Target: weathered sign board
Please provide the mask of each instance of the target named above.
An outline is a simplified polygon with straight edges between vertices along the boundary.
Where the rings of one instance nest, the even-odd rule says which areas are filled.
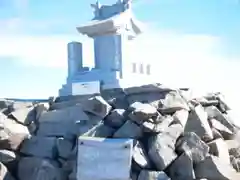
[[[78,82],[72,83],[72,95],[78,95],[95,94],[100,93],[100,82],[98,81],[92,81],[90,82]]]
[[[83,137],[79,137],[78,144],[78,151],[77,174],[77,180],[129,180],[130,178],[131,162],[133,150],[133,140],[129,139],[113,139],[103,138]]]

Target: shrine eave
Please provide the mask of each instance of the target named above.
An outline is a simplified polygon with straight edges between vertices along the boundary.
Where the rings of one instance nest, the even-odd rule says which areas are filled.
[[[106,34],[110,32],[115,33],[121,28],[125,28],[127,23],[131,22],[131,16],[128,12],[124,12],[120,14],[119,14],[107,19],[103,20],[93,20],[86,24],[79,27],[77,27],[78,32],[82,34],[87,34],[85,35],[91,36],[95,34]]]

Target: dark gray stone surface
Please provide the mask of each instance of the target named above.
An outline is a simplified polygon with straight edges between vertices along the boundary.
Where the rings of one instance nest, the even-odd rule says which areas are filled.
[[[145,149],[144,148],[143,144],[139,142],[138,141],[134,147],[133,154],[133,160],[139,167],[143,169],[147,169],[151,167],[151,163],[148,157],[148,155]]]
[[[67,180],[67,178],[56,162],[45,159],[38,158],[34,157],[27,157],[21,159],[18,166],[18,174],[19,180]]]
[[[179,138],[175,146],[176,146],[176,150],[179,154],[186,153],[190,152],[192,157],[193,162],[196,163],[197,163],[205,159],[208,154],[209,150],[209,146],[204,142],[193,132],[186,132],[188,133],[184,133],[182,137]]]
[[[26,155],[38,157],[43,158],[48,158],[52,159],[56,158],[57,154],[56,139],[55,137],[47,137],[33,136],[29,138],[24,140],[23,144],[22,144],[20,152]]]
[[[193,167],[193,162],[191,156],[192,155],[187,153],[189,152],[184,152],[168,167],[167,172],[168,176],[172,179],[170,180],[191,180],[195,179],[195,175]]]
[[[125,122],[126,120],[124,116],[125,114],[125,110],[123,109],[113,109],[115,110],[111,111],[109,115],[105,117],[104,121],[106,125],[107,125],[114,128],[118,128],[122,126]]]
[[[0,157],[1,175],[10,174],[4,180],[27,180],[77,180],[78,136],[85,136],[97,138],[127,138],[134,139],[134,147],[131,159],[129,159],[129,170],[132,180],[207,180],[239,180],[240,162],[240,151],[239,130],[231,116],[228,105],[221,94],[213,93],[203,97],[194,97],[190,90],[171,89],[159,84],[152,84],[134,88],[103,90],[99,94],[84,96],[73,96],[52,98],[44,102],[20,102],[4,100],[0,101]],[[35,112],[30,119],[26,116],[31,111]]]

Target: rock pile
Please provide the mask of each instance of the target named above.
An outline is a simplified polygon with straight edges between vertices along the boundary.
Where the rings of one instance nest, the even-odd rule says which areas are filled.
[[[188,89],[170,89],[158,84],[123,89],[117,89],[104,91],[99,95],[50,98],[48,103],[28,103],[0,100],[0,172],[0,179],[9,180],[76,180],[77,136],[84,136],[110,138],[134,138],[134,150],[132,158],[132,165],[131,176],[132,180],[198,180],[202,179],[215,180],[240,180],[240,142],[237,138],[239,128],[235,126],[229,114],[230,109],[220,93],[210,94],[200,98],[192,98],[188,93]]]

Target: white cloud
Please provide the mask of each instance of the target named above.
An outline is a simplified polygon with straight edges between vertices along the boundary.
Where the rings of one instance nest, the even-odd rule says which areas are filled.
[[[207,35],[185,34],[179,34],[171,32],[164,32],[156,30],[148,31],[133,42],[131,54],[129,54],[129,58],[135,58],[142,59],[142,61],[148,61],[150,60],[158,62],[158,68],[159,75],[158,77],[159,81],[163,83],[177,86],[192,87],[197,90],[202,91],[223,91],[227,96],[233,102],[238,94],[238,86],[236,82],[239,75],[240,62],[236,60],[231,60],[225,57],[221,56],[220,48],[221,42],[220,38]],[[47,36],[43,37],[29,36],[0,36],[0,56],[7,56],[16,57],[21,62],[26,65],[43,66],[47,66],[61,68],[67,68],[67,43],[72,40],[82,41],[84,46],[84,60],[91,64],[93,57],[93,51],[92,42],[79,36]]]
[[[78,40],[80,38],[76,36],[21,36],[5,35],[1,37],[0,34],[0,56],[8,57],[7,56],[16,58],[20,62],[26,65],[37,66],[55,67],[60,68],[67,68],[67,43],[74,40]],[[86,45],[84,42],[84,51],[87,44],[88,47],[89,41]],[[89,52],[89,48],[85,50]],[[86,55],[86,53],[83,54]]]

